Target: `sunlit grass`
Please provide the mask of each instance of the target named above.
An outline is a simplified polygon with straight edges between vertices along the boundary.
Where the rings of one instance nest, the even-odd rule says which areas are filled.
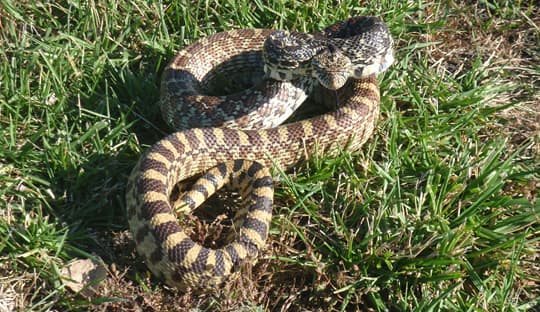
[[[497,55],[485,55],[479,42],[475,51],[454,60],[447,34],[463,35],[452,18],[475,15],[473,10],[483,10],[485,19],[469,20],[478,37],[512,30],[521,39],[521,28],[539,15],[531,2],[487,2],[467,9],[463,3],[449,4],[392,1],[361,3],[350,1],[331,2],[265,1],[180,1],[165,4],[157,1],[33,2],[2,0],[0,4],[0,225],[0,277],[0,297],[16,289],[19,310],[96,310],[103,305],[122,310],[135,305],[168,311],[179,304],[203,309],[239,310],[352,310],[359,309],[420,311],[431,310],[524,311],[538,305],[540,210],[537,198],[539,181],[538,135],[518,133],[500,113],[537,99],[539,68],[521,64],[528,79],[510,79],[517,67],[496,65]],[[168,289],[156,280],[148,280],[145,269],[130,243],[111,245],[111,239],[126,232],[124,192],[128,174],[143,150],[170,132],[161,120],[158,107],[160,72],[177,51],[200,37],[231,28],[280,28],[312,31],[352,15],[381,15],[389,25],[396,40],[396,64],[381,77],[382,113],[374,137],[358,152],[344,151],[334,158],[317,157],[286,174],[281,172],[268,251],[253,270],[232,292],[225,290],[213,296],[182,295]],[[107,291],[88,300],[64,288],[58,271],[68,260],[98,255],[111,267]],[[539,35],[532,32],[522,38],[538,42]],[[525,92],[511,98],[517,89]]]

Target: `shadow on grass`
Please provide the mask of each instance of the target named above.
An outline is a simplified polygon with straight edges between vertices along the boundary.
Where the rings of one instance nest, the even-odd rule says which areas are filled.
[[[78,159],[67,164],[54,163],[50,175],[54,177],[53,193],[63,195],[52,202],[53,212],[62,224],[66,224],[69,229],[67,240],[83,257],[85,253],[94,253],[104,258],[106,262],[117,262],[121,254],[105,242],[127,229],[127,222],[125,218],[125,189],[128,177],[143,150],[166,135],[168,129],[162,121],[158,106],[159,96],[159,79],[164,66],[161,62],[171,56],[164,56],[156,51],[143,51],[144,57],[139,59],[133,54],[133,60],[121,66],[108,65],[92,90],[86,96],[70,101],[79,104],[69,111],[66,117],[72,125],[79,138],[72,146]],[[125,240],[124,253],[132,254],[134,247],[130,240]]]

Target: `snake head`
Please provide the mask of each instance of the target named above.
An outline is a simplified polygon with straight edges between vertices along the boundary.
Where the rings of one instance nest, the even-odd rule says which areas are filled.
[[[337,47],[332,44],[328,44],[327,49],[313,57],[312,64],[313,69],[312,74],[319,82],[324,87],[331,90],[336,90],[342,87],[346,82],[349,77],[353,75],[353,65],[350,59],[341,52]]]
[[[307,76],[311,68],[311,60],[315,54],[321,50],[320,46],[310,35],[302,33],[283,31],[279,30],[268,36],[265,41],[263,47],[264,70],[267,77],[277,80],[284,81],[288,81]]]
[[[377,75],[386,70],[394,62],[393,51],[393,41],[391,33],[388,27],[381,18],[373,16],[357,16],[332,25],[317,33],[314,36],[335,45],[349,58],[353,65],[352,74],[352,78],[359,79]]]

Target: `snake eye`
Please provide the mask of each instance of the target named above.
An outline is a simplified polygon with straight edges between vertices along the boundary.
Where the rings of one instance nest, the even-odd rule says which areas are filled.
[[[358,79],[364,77],[363,71],[364,73],[364,67],[358,67],[354,69],[354,77]]]

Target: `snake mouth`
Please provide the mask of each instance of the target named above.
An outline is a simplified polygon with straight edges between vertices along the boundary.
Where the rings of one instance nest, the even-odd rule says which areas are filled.
[[[338,74],[331,73],[322,75],[320,74],[316,77],[320,84],[324,87],[331,90],[337,90],[343,87],[347,81],[349,76],[349,74],[345,74],[345,76],[342,72],[338,72]]]

